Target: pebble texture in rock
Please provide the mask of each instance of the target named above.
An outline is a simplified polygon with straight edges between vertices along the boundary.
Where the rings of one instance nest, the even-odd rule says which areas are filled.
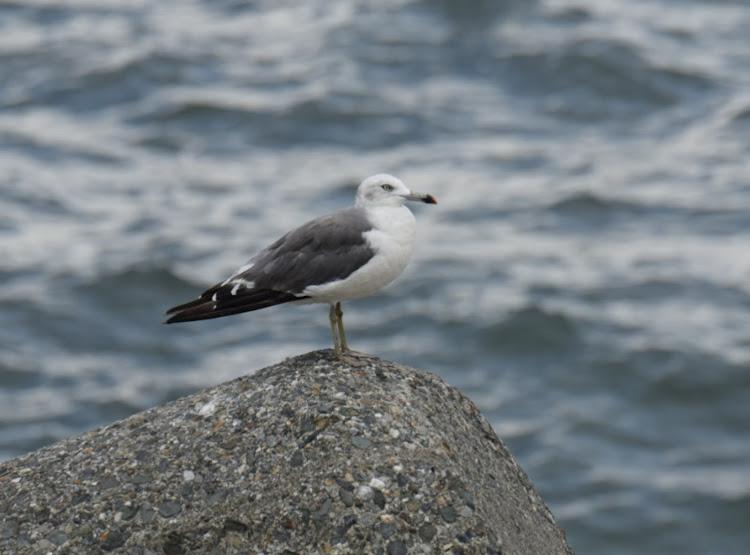
[[[0,552],[15,553],[252,553],[334,553],[571,554],[565,535],[527,477],[486,420],[466,397],[432,374],[377,359],[368,359],[368,366],[355,369],[338,362],[330,350],[310,353],[23,456],[0,465]]]

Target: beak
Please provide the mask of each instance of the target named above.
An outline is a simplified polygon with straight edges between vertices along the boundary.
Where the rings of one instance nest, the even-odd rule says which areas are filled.
[[[407,195],[402,195],[406,200],[419,201],[429,204],[438,204],[437,199],[431,195],[427,194],[423,194],[414,192]]]

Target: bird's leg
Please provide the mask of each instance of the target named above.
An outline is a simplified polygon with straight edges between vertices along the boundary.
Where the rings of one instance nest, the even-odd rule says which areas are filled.
[[[334,312],[336,317],[340,341],[342,349],[347,352],[351,350],[348,346],[347,342],[344,328],[343,323],[343,312],[341,308],[341,303],[337,302],[333,307]]]
[[[342,351],[357,357],[373,358],[372,355],[350,349],[347,343],[343,322],[343,313],[340,302],[338,302],[334,305],[335,313],[336,314],[341,347]]]
[[[364,363],[344,354],[350,352],[349,347],[341,348],[346,345],[345,337],[343,334],[343,324],[341,318],[340,302],[335,305],[332,304],[329,313],[329,318],[332,332],[334,347],[334,351],[338,359],[346,364],[356,367],[363,366]]]
[[[341,352],[340,342],[337,327],[337,316],[335,310],[335,305],[332,304],[330,308],[329,315],[329,319],[331,327],[335,354],[339,356]]]

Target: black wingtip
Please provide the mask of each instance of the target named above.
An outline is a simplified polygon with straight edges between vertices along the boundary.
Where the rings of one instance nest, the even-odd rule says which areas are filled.
[[[176,322],[180,320],[177,319],[181,313],[175,309],[180,307],[174,307],[165,312],[165,314],[169,316],[169,317],[161,323],[166,324],[171,324]]]
[[[166,314],[173,314],[163,323],[168,324],[210,319],[256,310],[305,298],[289,293],[265,289],[249,290],[237,295],[221,295],[215,300],[211,298],[201,298],[170,309]]]

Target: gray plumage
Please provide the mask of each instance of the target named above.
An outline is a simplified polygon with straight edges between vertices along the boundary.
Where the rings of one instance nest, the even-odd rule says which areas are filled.
[[[254,257],[254,265],[245,274],[239,274],[237,278],[251,279],[258,288],[271,288],[299,295],[307,287],[345,278],[368,261],[374,254],[362,234],[373,228],[364,209],[357,207],[351,207],[332,214],[320,217],[288,233]]]
[[[317,218],[286,234],[251,259],[252,266],[203,292],[198,299],[169,309],[167,314],[174,314],[165,323],[172,323],[208,319],[255,310],[306,298],[302,292],[309,286],[344,279],[375,255],[362,234],[372,228],[365,210],[359,207],[351,207],[334,213]]]

